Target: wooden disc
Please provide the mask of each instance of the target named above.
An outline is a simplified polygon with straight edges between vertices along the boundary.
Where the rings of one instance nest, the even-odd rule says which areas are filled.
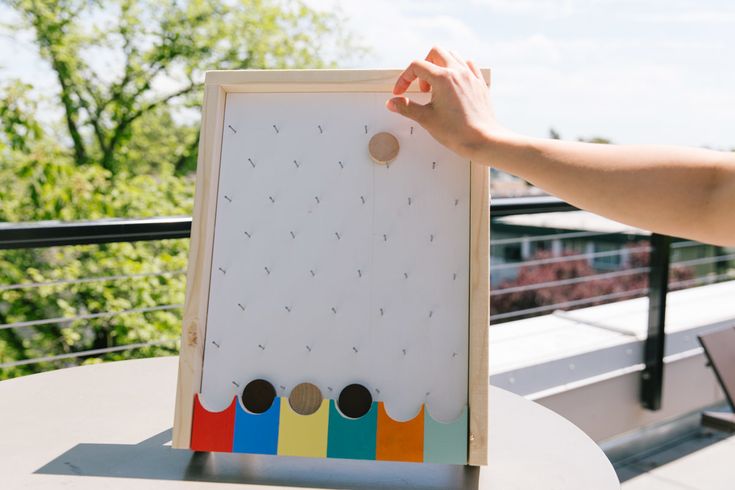
[[[289,403],[292,409],[297,413],[303,415],[309,415],[317,411],[321,405],[322,401],[322,394],[318,387],[310,383],[301,383],[292,390],[289,399]]]
[[[371,157],[377,164],[387,164],[394,160],[397,157],[400,147],[398,139],[392,134],[387,132],[381,132],[374,135],[369,141],[368,150]]]

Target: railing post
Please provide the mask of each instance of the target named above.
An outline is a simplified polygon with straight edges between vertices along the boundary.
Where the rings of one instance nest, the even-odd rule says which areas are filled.
[[[663,379],[665,343],[665,328],[666,300],[668,291],[671,237],[652,233],[650,240],[651,249],[650,254],[649,289],[648,332],[644,347],[644,357],[645,367],[641,377],[641,402],[643,407],[649,410],[659,410],[661,406]]]

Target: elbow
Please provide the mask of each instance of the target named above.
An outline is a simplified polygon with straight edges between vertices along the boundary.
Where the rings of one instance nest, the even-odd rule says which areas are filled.
[[[735,247],[735,153],[723,153],[721,159],[713,165],[703,191],[703,202],[700,223],[701,227],[702,241],[721,246]]]

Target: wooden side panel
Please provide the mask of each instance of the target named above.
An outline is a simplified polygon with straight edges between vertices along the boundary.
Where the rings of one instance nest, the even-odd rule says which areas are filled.
[[[489,317],[489,191],[488,166],[472,162],[471,166],[470,215],[470,256],[469,361],[469,450],[468,465],[487,465],[488,386],[489,382],[488,351]]]
[[[187,278],[187,287],[182,332],[172,446],[176,448],[186,449],[190,447],[192,422],[193,400],[199,389],[201,383],[207,308],[208,303],[217,191],[219,176],[219,165],[225,103],[225,91],[218,86],[207,86],[205,89],[197,168],[197,184],[192,226]]]
[[[220,86],[228,92],[383,92],[390,93],[398,77],[403,70],[399,69],[387,69],[383,70],[243,70],[211,71],[207,72],[205,81],[206,85],[215,85]],[[481,69],[485,81],[489,84],[490,80],[490,69]],[[407,92],[419,92],[418,83],[414,83]]]

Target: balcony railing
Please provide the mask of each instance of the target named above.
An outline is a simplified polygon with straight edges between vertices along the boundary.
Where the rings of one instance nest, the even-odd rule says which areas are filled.
[[[649,297],[648,334],[645,346],[645,369],[642,374],[641,403],[653,411],[660,407],[665,333],[666,294],[670,288],[685,288],[734,278],[725,266],[735,254],[719,253],[706,257],[688,257],[672,262],[670,257],[684,254],[684,250],[703,246],[698,242],[679,240],[656,234],[636,235],[626,231],[564,230],[550,232],[529,233],[518,236],[491,238],[491,250],[527,248],[525,255],[499,262],[493,257],[491,275],[507,277],[536,272],[540,280],[515,282],[509,279],[497,281],[491,292],[492,323],[507,321],[598,304],[644,296]],[[0,224],[0,250],[16,250],[76,246],[102,246],[106,244],[189,238],[191,223],[189,216],[151,219],[112,219],[72,223],[50,222]],[[18,330],[125,316],[172,312],[180,316],[182,304],[177,303],[137,305],[106,311],[86,311],[68,315],[14,320],[0,325],[0,330]],[[0,308],[7,293],[38,288],[52,288],[118,281],[182,279],[185,272],[183,268],[123,274],[102,274],[98,276],[19,281],[13,284],[0,284]],[[491,203],[492,230],[499,219],[513,216],[578,211],[574,206],[552,197],[493,199]],[[0,369],[94,356],[155,346],[168,346],[174,353],[177,339],[170,336],[130,343],[29,358],[0,363]],[[626,287],[616,286],[599,294],[584,294],[580,297],[566,297],[562,294],[559,301],[532,302],[526,307],[516,307],[507,299],[519,296],[521,302],[530,295],[559,291],[584,285],[607,284],[627,280]],[[717,271],[702,277],[687,276],[670,281],[669,272],[684,267],[693,268],[716,264]],[[579,244],[621,236],[628,237],[612,250],[579,250]],[[640,263],[630,262],[630,257],[637,257]],[[549,250],[549,243],[556,246],[556,250]],[[610,266],[613,270],[603,270],[601,266]],[[623,257],[629,262],[622,266]]]

